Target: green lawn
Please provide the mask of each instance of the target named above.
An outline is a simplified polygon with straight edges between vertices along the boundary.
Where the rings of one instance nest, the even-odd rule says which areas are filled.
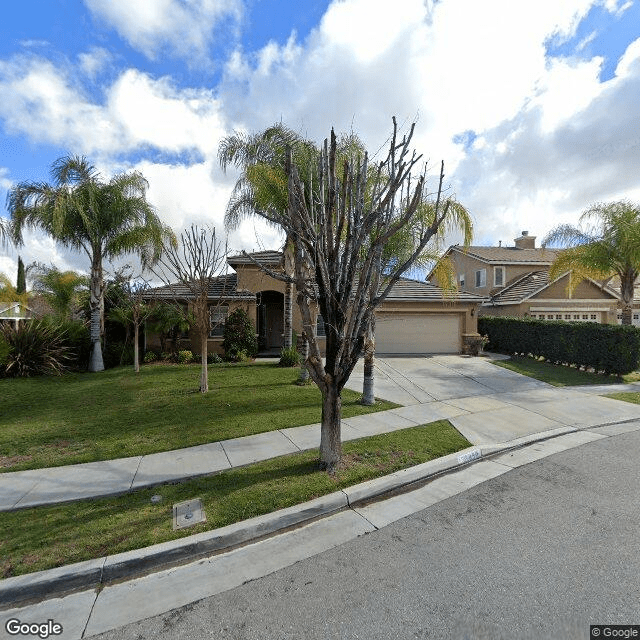
[[[640,404],[640,392],[620,392],[618,393],[606,394],[605,398],[606,397],[628,402],[636,404]]]
[[[426,425],[343,443],[343,465],[333,476],[317,469],[318,450],[289,455],[178,484],[168,484],[113,497],[0,513],[0,578],[26,573],[125,551],[191,535],[291,506],[360,482],[391,473],[469,447],[470,443],[445,420]],[[172,504],[196,497],[202,500],[207,522],[177,531],[172,530]],[[149,499],[157,493],[164,498],[160,504],[152,504]]]
[[[298,377],[298,369],[281,368],[269,363],[210,365],[209,370],[210,393],[201,395],[198,390],[200,365],[146,365],[137,376],[131,367],[111,369],[97,374],[79,373],[55,377],[0,380],[0,471],[8,471],[64,465],[154,453],[284,428],[316,423],[321,420],[321,397],[316,385],[298,386],[293,383]],[[372,407],[364,407],[357,402],[361,394],[344,389],[343,394],[343,418],[392,408],[398,405],[381,401]]]
[[[491,362],[496,365],[559,387],[581,385],[615,384],[617,383],[637,381],[640,377],[638,372],[633,372],[620,378],[615,376],[608,376],[580,370],[573,367],[552,364],[535,358],[514,356],[509,360]]]

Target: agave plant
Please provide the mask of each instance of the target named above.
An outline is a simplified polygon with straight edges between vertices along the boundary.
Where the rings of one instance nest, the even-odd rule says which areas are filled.
[[[28,322],[21,323],[17,328],[5,323],[0,326],[0,335],[8,345],[10,349],[5,361],[0,370],[1,375],[12,377],[28,377],[36,375],[61,375],[68,367],[74,358],[73,350],[66,343],[67,339],[66,330],[59,324],[44,320],[33,320]]]

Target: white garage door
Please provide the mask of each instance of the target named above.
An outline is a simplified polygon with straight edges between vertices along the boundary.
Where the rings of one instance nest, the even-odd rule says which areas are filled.
[[[376,319],[375,335],[376,343],[376,350],[377,354],[446,353],[460,353],[460,324],[461,316],[457,314],[407,314],[395,313],[393,314],[377,314]]]

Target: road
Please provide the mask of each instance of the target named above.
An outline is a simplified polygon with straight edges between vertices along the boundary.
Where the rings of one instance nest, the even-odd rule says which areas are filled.
[[[517,469],[366,536],[232,590],[173,611],[99,636],[105,640],[126,639],[319,639],[477,638],[482,639],[589,639],[589,624],[640,624],[640,492],[640,469],[637,460],[640,449],[640,432],[636,431],[584,445]]]

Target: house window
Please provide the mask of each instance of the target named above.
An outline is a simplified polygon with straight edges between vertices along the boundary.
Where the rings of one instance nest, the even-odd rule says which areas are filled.
[[[460,274],[459,277],[459,285],[461,289],[463,289],[465,285],[465,274]]]
[[[494,286],[499,287],[504,286],[505,274],[505,267],[494,267]]]
[[[319,337],[326,337],[324,319],[323,321],[322,315],[318,314],[317,318],[316,327],[316,336]]]
[[[583,320],[587,320],[589,319],[589,315],[587,314],[583,314],[582,317]]]
[[[477,288],[486,287],[486,269],[482,269],[475,272],[475,287]]]
[[[562,320],[562,314],[556,314],[555,319],[558,320]]]
[[[565,320],[571,320],[571,314],[565,314],[564,317]]]
[[[218,306],[210,308],[210,330],[209,337],[219,337],[223,336],[226,319],[228,315],[228,306]]]
[[[554,318],[553,314],[548,314],[547,317],[548,320],[553,320]]]
[[[597,320],[597,315],[595,314],[591,314],[590,316],[591,320]]]

